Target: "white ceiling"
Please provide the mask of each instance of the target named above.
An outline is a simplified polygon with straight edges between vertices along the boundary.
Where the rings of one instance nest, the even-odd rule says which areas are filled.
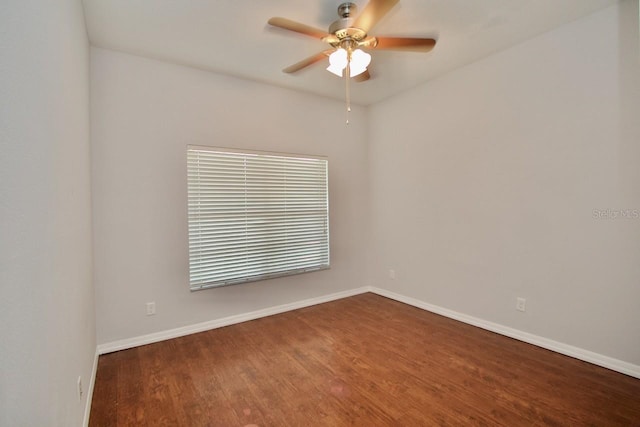
[[[280,16],[325,30],[337,17],[338,0],[83,0],[89,36],[92,45],[196,67],[342,100],[344,96],[344,81],[325,70],[328,64],[318,63],[295,74],[284,74],[281,69],[325,49],[327,45],[312,38],[269,26],[267,22],[270,17]],[[431,53],[373,51],[371,67],[372,77],[368,82],[352,84],[352,103],[366,105],[379,101],[443,74],[617,2],[617,0],[403,0],[371,31],[370,35],[434,37],[439,41]],[[368,0],[352,0],[362,9]]]

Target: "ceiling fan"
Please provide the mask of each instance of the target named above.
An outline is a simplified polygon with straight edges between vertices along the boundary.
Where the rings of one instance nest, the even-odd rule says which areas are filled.
[[[293,73],[329,57],[329,66],[327,70],[341,77],[344,75],[347,85],[347,98],[348,96],[348,80],[352,77],[359,82],[368,80],[370,76],[367,68],[372,57],[360,49],[371,50],[396,50],[420,52],[429,52],[435,47],[436,40],[429,38],[383,37],[369,36],[368,33],[400,0],[370,0],[359,15],[355,17],[357,10],[357,5],[351,2],[342,3],[338,8],[339,19],[331,24],[327,32],[322,30],[281,17],[274,17],[267,21],[270,25],[313,37],[329,44],[331,48],[309,57],[284,69],[284,73]]]

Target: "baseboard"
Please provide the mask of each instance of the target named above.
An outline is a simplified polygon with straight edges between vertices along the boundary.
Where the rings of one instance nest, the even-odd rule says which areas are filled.
[[[640,379],[640,366],[549,339],[438,306],[380,288],[367,286],[363,287],[259,310],[150,334],[102,344],[97,346],[97,350],[87,403],[90,408],[90,398],[92,394],[98,355],[126,349],[231,325],[314,305],[332,301],[363,293],[370,292],[465,323],[562,354],[619,372]],[[88,424],[88,410],[85,410],[85,420]]]
[[[336,300],[364,293],[371,291],[369,287],[362,287],[354,289],[299,301],[241,314],[164,331],[112,342],[101,344],[97,346],[98,354],[104,354],[179,337],[235,324],[277,314],[302,308]]]
[[[386,290],[370,286],[369,290],[373,293],[437,314],[468,324],[534,345],[568,356],[619,372],[640,379],[640,366],[606,356],[532,334],[474,317],[408,297]]]
[[[83,427],[88,427],[89,423],[91,406],[92,402],[93,392],[96,378],[99,354],[97,347],[96,350],[93,363],[92,372],[90,377],[88,389],[86,391],[86,399],[83,420]]]

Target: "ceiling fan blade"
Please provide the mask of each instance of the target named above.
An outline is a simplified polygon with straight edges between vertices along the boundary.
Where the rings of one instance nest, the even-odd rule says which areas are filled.
[[[432,50],[436,44],[436,40],[431,38],[415,38],[393,37],[375,37],[376,40],[362,46],[369,49],[388,50],[398,50],[420,52],[428,52]]]
[[[354,77],[353,78],[354,81],[358,83],[366,81],[370,79],[372,77],[371,76],[368,70],[365,70],[364,72]]]
[[[273,26],[292,31],[320,39],[325,39],[323,38],[330,36],[327,32],[307,25],[290,20],[285,18],[278,17],[274,17],[269,19],[268,23]]]
[[[284,69],[283,68],[283,72],[288,73],[293,73],[298,71],[308,66],[320,61],[330,55],[335,49],[329,49],[309,57]]]
[[[353,27],[359,28],[368,33],[376,24],[380,20],[400,1],[398,0],[370,0],[363,10],[354,22]]]

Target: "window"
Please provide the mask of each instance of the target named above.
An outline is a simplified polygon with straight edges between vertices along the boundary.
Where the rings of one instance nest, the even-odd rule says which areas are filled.
[[[190,289],[197,290],[329,268],[329,244],[327,159],[321,157],[278,154],[189,146],[187,158],[188,180],[188,214]]]

